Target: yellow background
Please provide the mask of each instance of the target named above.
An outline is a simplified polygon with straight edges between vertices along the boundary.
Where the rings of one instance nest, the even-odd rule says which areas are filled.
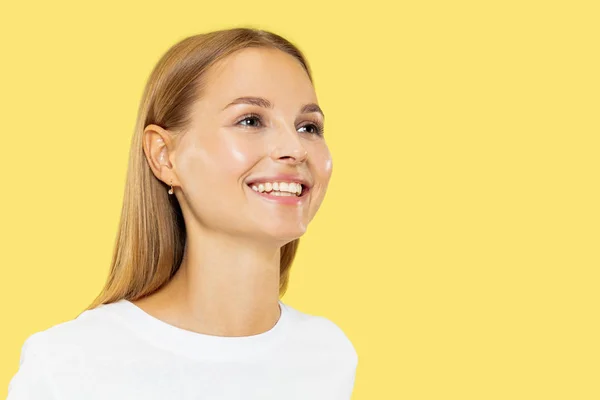
[[[313,69],[318,99],[327,116],[325,135],[334,158],[334,173],[326,200],[303,240],[284,301],[302,311],[327,316],[341,327],[357,348],[359,363],[353,399],[600,399],[600,279],[600,59],[600,10],[597,1],[371,1],[364,3],[313,1],[227,1],[219,2],[16,2],[2,4],[0,93],[2,152],[1,241],[2,245],[0,383],[5,390],[17,368],[21,346],[28,335],[75,317],[102,288],[108,269],[120,211],[130,140],[144,82],[160,55],[185,36],[233,26],[249,26],[272,30],[290,39],[305,52]]]

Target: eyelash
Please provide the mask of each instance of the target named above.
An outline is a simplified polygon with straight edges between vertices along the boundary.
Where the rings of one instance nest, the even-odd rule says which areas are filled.
[[[323,126],[320,122],[316,121],[312,121],[312,123],[304,125],[303,127],[310,126],[312,126],[311,125],[315,127],[316,131],[315,133],[311,133],[312,135],[323,136],[324,130]],[[249,113],[241,117],[236,124],[238,124],[243,121],[247,119],[253,118],[258,119],[261,123],[262,125],[262,118],[257,114],[253,113]],[[249,126],[245,126],[251,128],[253,128]]]

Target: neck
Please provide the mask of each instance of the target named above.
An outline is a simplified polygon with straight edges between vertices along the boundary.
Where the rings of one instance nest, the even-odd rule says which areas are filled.
[[[279,317],[280,246],[269,246],[243,239],[224,236],[220,234],[210,234],[194,240],[188,237],[181,266],[176,274],[161,290],[151,295],[154,299],[154,305],[149,304],[151,299],[146,298],[138,302],[147,304],[159,318],[184,329],[217,336],[248,336],[267,331],[275,325]]]

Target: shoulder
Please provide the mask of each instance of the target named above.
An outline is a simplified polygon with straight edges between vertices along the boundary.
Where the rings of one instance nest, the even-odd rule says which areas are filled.
[[[21,347],[18,370],[9,381],[8,390],[8,400],[17,399],[55,399],[55,376],[65,372],[65,368],[78,368],[92,352],[96,352],[109,348],[111,340],[109,333],[114,330],[110,315],[107,311],[107,306],[101,306],[95,309],[85,311],[74,319],[54,325],[49,328],[33,333],[26,338]],[[119,332],[112,332],[113,339]]]
[[[114,304],[100,306],[91,310],[86,310],[73,319],[56,324],[46,329],[34,333],[27,337],[22,346],[21,357],[28,355],[46,363],[53,363],[62,360],[69,360],[84,353],[86,349],[94,348],[114,339],[118,336],[115,330],[116,322],[109,311]]]
[[[8,386],[8,396],[6,400],[32,398],[41,399],[54,399],[52,381],[49,376],[49,369],[46,362],[46,357],[43,356],[45,345],[43,341],[45,337],[40,331],[29,336],[22,345],[19,363],[19,367],[16,373],[10,380]]]
[[[290,306],[287,306],[290,318],[295,321],[295,333],[304,340],[317,343],[329,352],[335,352],[342,355],[355,365],[358,363],[358,354],[351,340],[342,328],[333,320],[322,315],[316,315],[303,312]]]

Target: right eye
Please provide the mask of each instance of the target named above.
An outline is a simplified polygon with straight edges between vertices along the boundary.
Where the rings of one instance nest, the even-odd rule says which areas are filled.
[[[238,122],[238,124],[239,124],[245,121],[254,121],[254,124],[242,124],[243,126],[248,127],[259,127],[255,124],[257,123],[261,123],[261,120],[259,115],[255,114],[247,114],[242,117]]]

